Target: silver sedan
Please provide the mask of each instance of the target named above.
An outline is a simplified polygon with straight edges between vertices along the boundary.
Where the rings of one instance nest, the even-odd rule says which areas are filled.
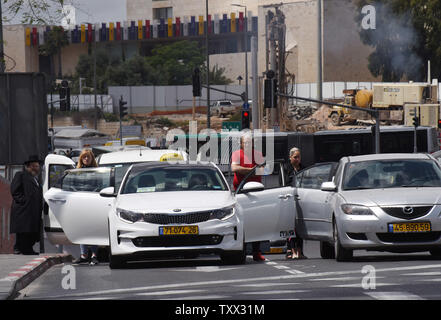
[[[306,239],[321,240],[321,254],[323,258],[334,258],[340,262],[352,259],[354,250],[361,249],[380,251],[401,252],[429,251],[434,256],[441,257],[441,170],[439,163],[430,155],[422,154],[377,154],[342,158],[339,163],[331,163],[319,164],[302,171],[297,175],[295,194],[297,212],[296,231]]]

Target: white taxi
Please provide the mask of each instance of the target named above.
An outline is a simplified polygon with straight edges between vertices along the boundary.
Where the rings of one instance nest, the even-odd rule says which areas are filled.
[[[119,167],[106,167],[69,170],[56,186],[52,187],[44,196],[51,210],[72,243],[106,246],[110,247],[110,268],[118,268],[133,260],[143,260],[150,257],[183,256],[204,253],[218,254],[225,263],[239,264],[245,262],[245,255],[253,242],[263,242],[262,250],[273,241],[283,241],[294,228],[295,212],[293,197],[294,191],[292,186],[287,185],[281,163],[270,164],[274,170],[263,170],[261,182],[243,182],[236,192],[231,191],[224,176],[217,166],[211,163],[194,162],[153,162],[131,165],[120,183],[116,183]]]

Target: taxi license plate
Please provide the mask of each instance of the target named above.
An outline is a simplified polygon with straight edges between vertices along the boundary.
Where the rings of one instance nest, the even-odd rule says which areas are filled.
[[[419,223],[400,223],[390,224],[388,225],[389,229],[389,232],[394,233],[401,233],[422,232],[430,232],[431,230],[431,226],[430,222],[421,222]]]
[[[159,235],[197,235],[198,233],[198,226],[163,226],[159,227]]]

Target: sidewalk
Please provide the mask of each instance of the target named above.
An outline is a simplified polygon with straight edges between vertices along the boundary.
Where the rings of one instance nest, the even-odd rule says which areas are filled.
[[[24,255],[4,254],[0,254],[0,300],[13,299],[17,294],[21,290],[29,284],[52,266],[54,265],[72,261],[72,255],[68,254],[46,253],[38,255]]]

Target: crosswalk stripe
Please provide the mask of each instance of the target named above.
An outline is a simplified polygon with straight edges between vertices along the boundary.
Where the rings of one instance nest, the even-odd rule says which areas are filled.
[[[380,300],[424,300],[423,298],[417,295],[407,292],[386,292],[368,291],[370,292],[365,292],[365,294],[370,296],[375,299]]]

